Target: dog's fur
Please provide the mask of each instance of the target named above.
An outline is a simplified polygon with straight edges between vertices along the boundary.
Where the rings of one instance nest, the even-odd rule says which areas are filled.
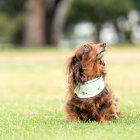
[[[117,99],[114,98],[110,89],[106,83],[105,83],[105,87],[102,92],[95,96],[96,97],[84,98],[79,98],[74,92],[75,87],[80,83],[84,84],[87,81],[101,76],[102,75],[105,82],[105,80],[105,64],[103,60],[103,56],[106,48],[106,44],[104,43],[99,44],[87,43],[88,44],[84,44],[77,49],[72,57],[68,58],[67,63],[66,61],[67,67],[67,94],[65,100],[65,105],[64,107],[66,118],[71,122],[78,120],[87,121],[91,120],[90,121],[94,120],[98,122],[102,122],[103,123],[108,121],[110,117],[117,118],[120,116],[120,112],[117,106]]]

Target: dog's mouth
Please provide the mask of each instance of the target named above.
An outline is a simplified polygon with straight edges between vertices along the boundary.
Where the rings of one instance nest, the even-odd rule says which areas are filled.
[[[95,57],[95,59],[100,59],[104,56],[106,49],[105,48],[101,50]]]

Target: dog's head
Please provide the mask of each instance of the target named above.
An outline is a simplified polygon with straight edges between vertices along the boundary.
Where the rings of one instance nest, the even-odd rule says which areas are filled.
[[[74,89],[78,83],[83,83],[94,78],[98,77],[102,75],[104,76],[105,71],[104,67],[105,65],[103,60],[102,59],[106,50],[106,45],[105,43],[95,44],[91,43],[87,43],[82,45],[77,49],[72,57],[68,58],[67,63],[67,72],[69,83],[71,83],[73,86]]]

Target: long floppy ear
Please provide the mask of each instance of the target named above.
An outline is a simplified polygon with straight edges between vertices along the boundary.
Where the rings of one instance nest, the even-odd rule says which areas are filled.
[[[67,72],[66,73],[68,77],[68,83],[72,86],[70,87],[74,89],[78,84],[78,83],[82,83],[82,74],[83,76],[82,72],[83,74],[82,66],[80,60],[77,59],[75,55],[67,59],[67,63],[66,61],[67,66],[66,69],[67,67]]]
[[[105,64],[104,59],[102,59],[99,61],[100,65],[100,70],[101,74],[105,80],[106,73],[105,70]]]

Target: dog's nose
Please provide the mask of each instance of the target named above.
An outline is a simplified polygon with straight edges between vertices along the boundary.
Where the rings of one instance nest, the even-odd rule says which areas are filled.
[[[100,46],[102,47],[106,47],[106,43],[101,43]]]

